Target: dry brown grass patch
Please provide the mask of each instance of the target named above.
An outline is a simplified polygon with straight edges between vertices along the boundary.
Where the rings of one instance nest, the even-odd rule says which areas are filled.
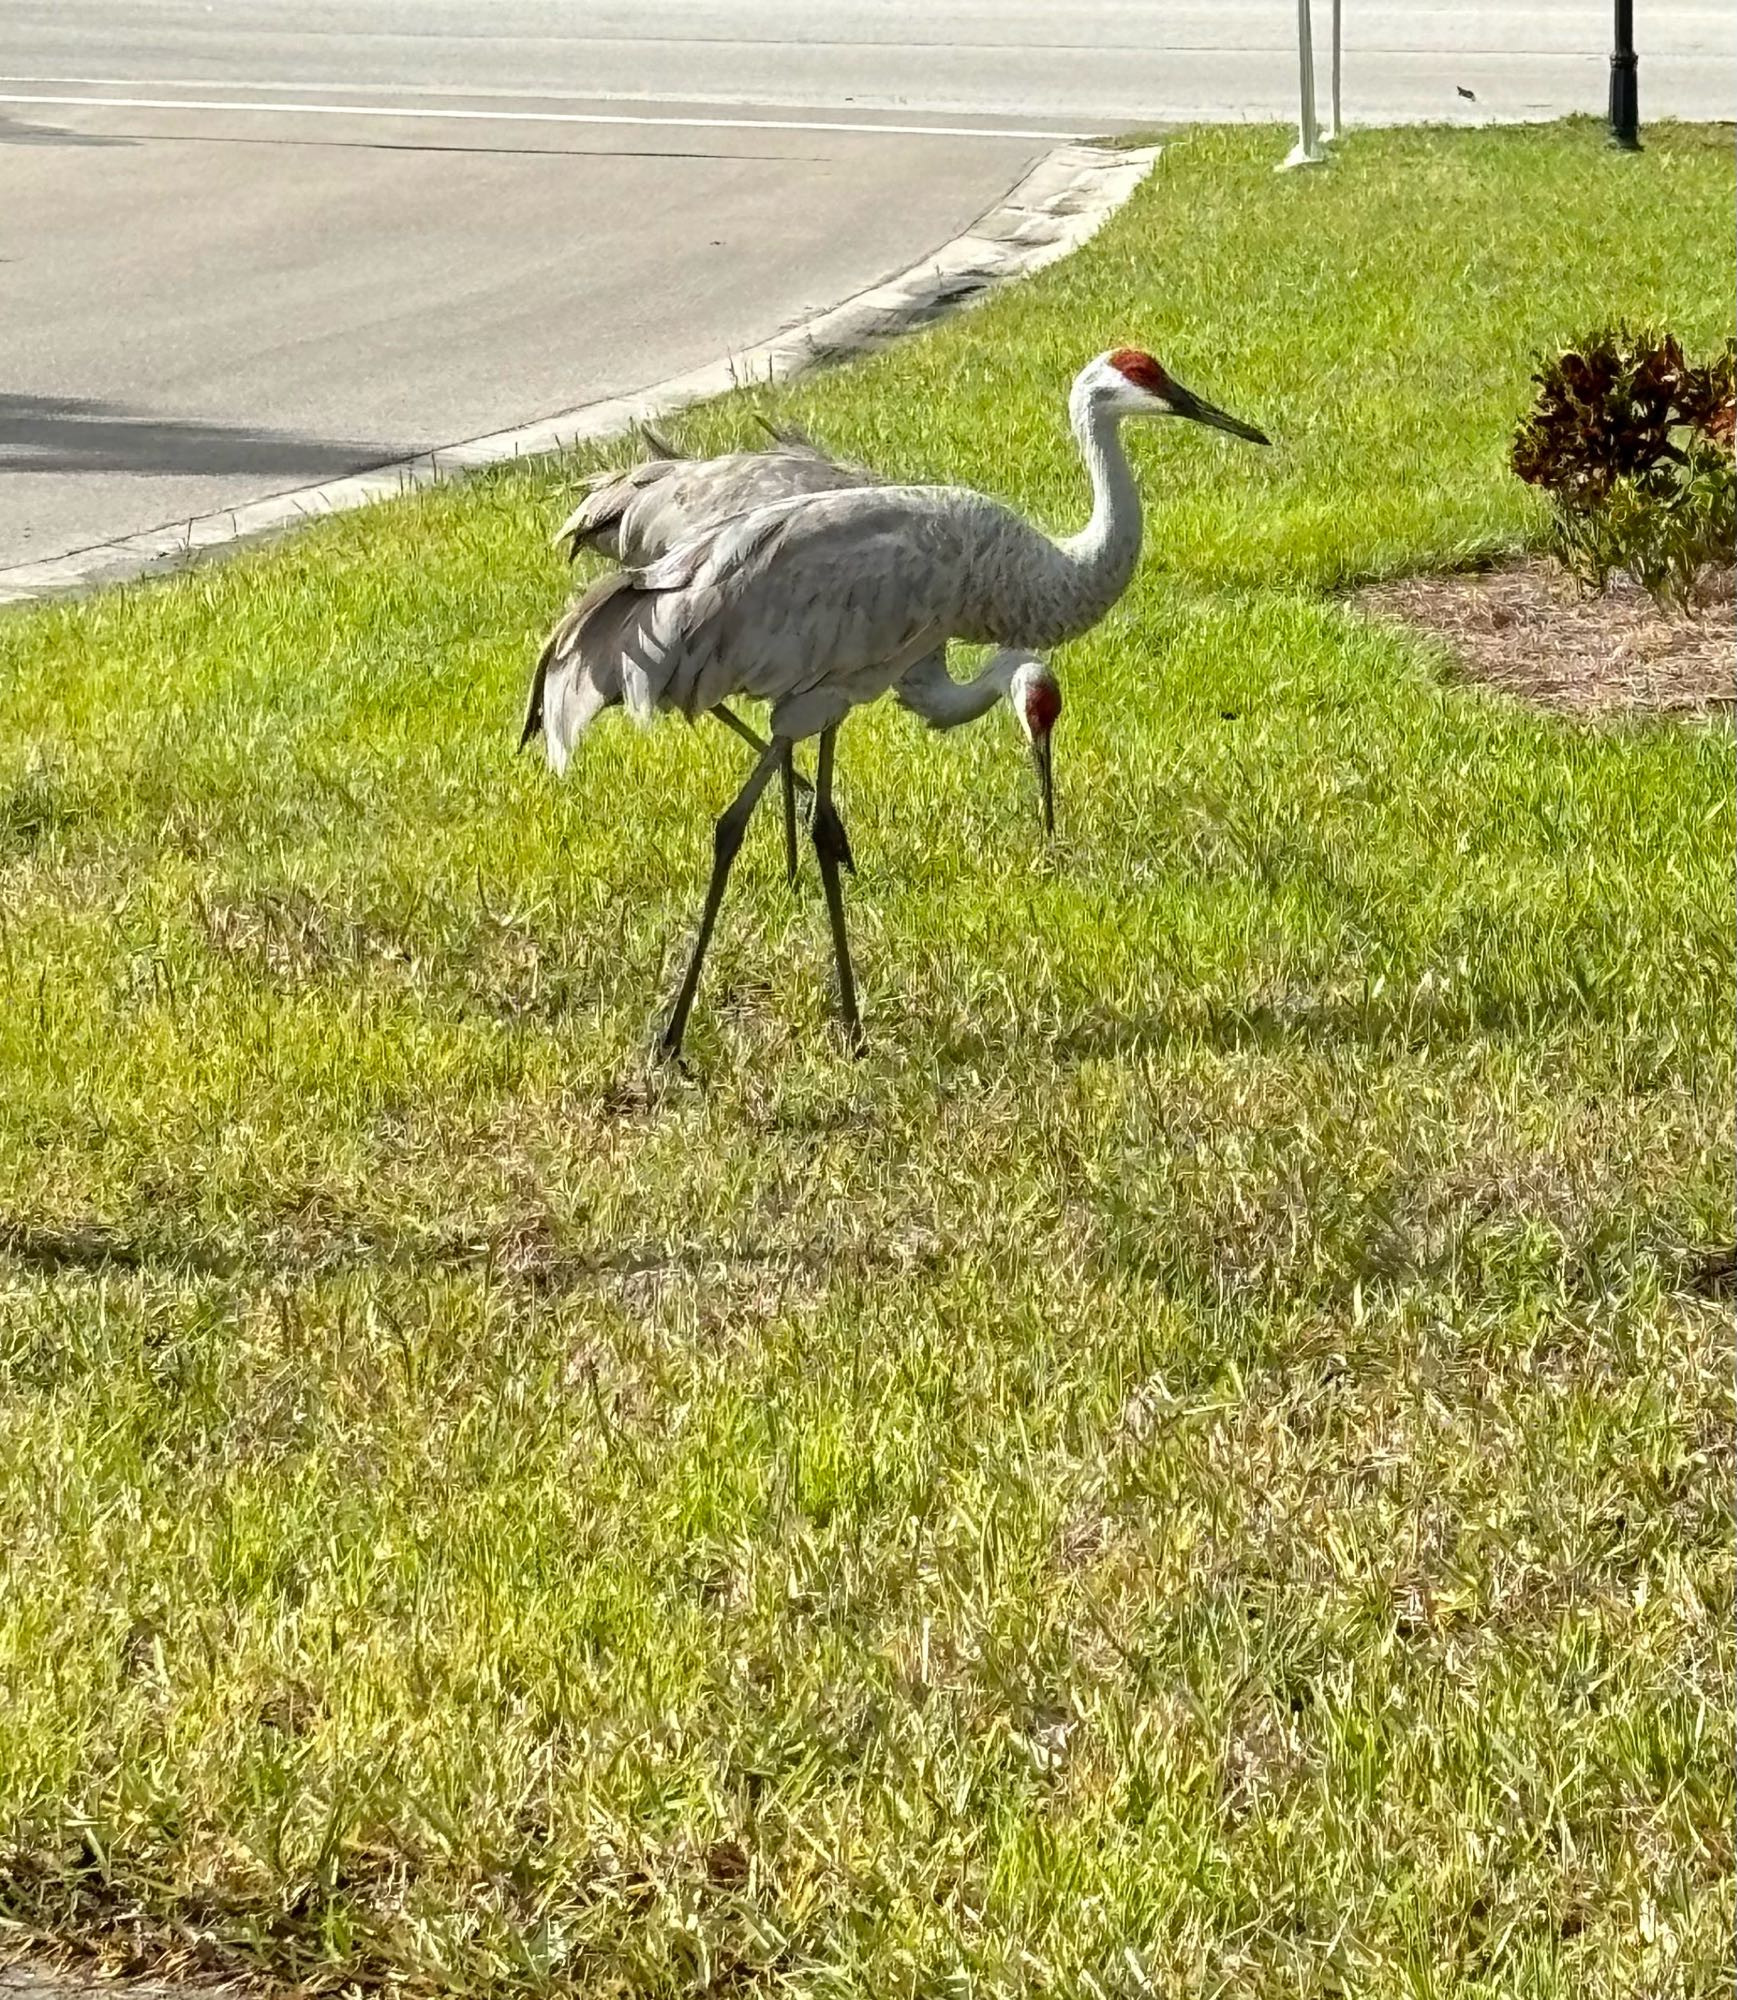
[[[1536,558],[1482,572],[1418,576],[1361,590],[1355,599],[1362,608],[1440,637],[1454,651],[1467,677],[1554,711],[1577,715],[1651,712],[1702,714],[1728,708],[1737,700],[1737,632],[1734,628],[1732,571],[1722,572],[1690,612],[1665,612],[1632,582],[1616,581],[1601,595],[1586,595],[1556,569]]]

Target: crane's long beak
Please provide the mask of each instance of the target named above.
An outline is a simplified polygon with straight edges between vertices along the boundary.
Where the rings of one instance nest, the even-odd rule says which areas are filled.
[[[1172,382],[1168,396],[1169,405],[1175,414],[1217,429],[1255,444],[1266,446],[1272,442],[1262,431],[1196,396],[1179,385]]]
[[[1031,751],[1038,778],[1044,829],[1047,837],[1053,838],[1055,831],[1055,814],[1052,745],[1052,736],[1048,731],[1031,739]]]

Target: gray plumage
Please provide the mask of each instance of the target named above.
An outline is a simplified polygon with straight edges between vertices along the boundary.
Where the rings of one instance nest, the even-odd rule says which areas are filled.
[[[580,735],[602,708],[620,702],[642,722],[664,707],[693,717],[738,693],[769,702],[773,735],[794,740],[814,735],[895,685],[907,670],[952,639],[1026,649],[1050,646],[1088,631],[1122,594],[1142,545],[1140,500],[1118,433],[1126,417],[1189,414],[1235,426],[1210,406],[1176,407],[1165,392],[1187,397],[1146,357],[1136,357],[1164,387],[1154,390],[1126,372],[1121,357],[1103,356],[1081,371],[1070,399],[1070,415],[1092,484],[1094,511],[1083,532],[1054,542],[1002,504],[968,489],[919,486],[853,487],[776,501],[702,531],[652,561],[603,580],[562,620],[537,663],[526,716],[525,739],[544,729],[552,764],[563,770]]]
[[[653,453],[638,464],[597,475],[554,539],[571,559],[587,548],[633,568],[654,561],[697,532],[762,506],[805,495],[884,484],[870,469],[834,459],[796,433],[771,428],[772,448],[699,459],[678,455],[657,433],[641,430]]]
[[[563,769],[579,734],[602,708],[620,701],[642,723],[662,707],[694,717],[740,694],[771,704],[773,734],[799,740],[817,733],[892,687],[912,665],[953,639],[1015,643],[1035,629],[1053,640],[1096,621],[1040,615],[1049,579],[1019,572],[1020,557],[1034,570],[1050,545],[992,502],[938,488],[849,489],[774,503],[702,531],[652,563],[608,575],[563,619],[538,662],[526,733],[545,728],[552,763]],[[1009,594],[1021,598],[1024,620],[997,620],[998,601]]]
[[[666,556],[683,543],[759,507],[818,493],[885,486],[888,482],[867,466],[832,457],[801,433],[763,420],[772,446],[700,459],[684,456],[650,427],[640,428],[649,456],[637,464],[595,475],[581,501],[552,539],[573,558],[584,548],[612,557],[629,567],[643,567]],[[934,728],[944,731],[983,716],[1011,691],[1022,668],[1053,687],[1058,714],[1061,692],[1049,667],[1021,648],[997,653],[973,679],[958,683],[947,672],[944,648],[917,661],[892,688],[895,699]]]
[[[785,449],[820,486],[761,504],[752,491],[773,454],[752,454],[726,476],[744,482],[746,509],[666,544],[661,535],[693,504],[668,460],[598,483],[562,532],[573,544],[658,551],[597,582],[555,627],[535,666],[520,747],[541,730],[557,772],[600,710],[619,702],[643,724],[664,708],[695,718],[742,694],[770,704],[772,739],[715,829],[713,870],[693,952],[661,1044],[667,1056],[678,1054],[730,870],[759,797],[775,772],[783,772],[788,842],[793,849],[793,745],[819,735],[810,828],[826,892],[845,1028],[857,1047],[862,1040],[846,938],[839,870],[851,865],[849,844],[832,798],[834,740],[841,720],[912,673],[936,694],[951,639],[1023,650],[1054,645],[1091,629],[1127,587],[1141,548],[1141,504],[1118,431],[1126,417],[1185,416],[1264,443],[1261,433],[1190,395],[1147,354],[1127,349],[1098,357],[1076,377],[1068,408],[1094,494],[1091,520],[1077,535],[1055,542],[1000,503],[961,487],[832,484],[837,469],[805,445]]]

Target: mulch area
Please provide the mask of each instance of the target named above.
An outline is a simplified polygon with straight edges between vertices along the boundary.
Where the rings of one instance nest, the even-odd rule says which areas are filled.
[[[1551,710],[1579,716],[1650,712],[1690,715],[1729,712],[1737,701],[1737,604],[1729,569],[1705,581],[1696,607],[1686,612],[1662,612],[1644,592],[1628,582],[1613,583],[1603,595],[1586,596],[1552,564],[1530,558],[1483,572],[1420,576],[1362,589],[1354,599],[1362,609],[1438,636],[1454,651],[1467,678]]]

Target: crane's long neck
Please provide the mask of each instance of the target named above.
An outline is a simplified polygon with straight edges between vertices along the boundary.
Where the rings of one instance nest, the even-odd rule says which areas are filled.
[[[1138,554],[1142,533],[1142,511],[1137,486],[1121,440],[1117,415],[1101,403],[1076,390],[1070,401],[1070,424],[1086,465],[1093,493],[1093,513],[1085,530],[1061,544],[1074,559],[1088,565],[1110,564],[1120,560],[1131,564]]]
[[[1070,399],[1070,419],[1092,485],[1093,505],[1090,521],[1079,534],[1054,543],[1023,522],[1002,542],[974,635],[1003,644],[1041,650],[1078,636],[1096,624],[1125,591],[1139,557],[1142,535],[1141,505],[1133,474],[1120,442],[1116,416],[1081,382]]]
[[[978,719],[1009,693],[1016,672],[1029,655],[1020,649],[1004,649],[994,654],[978,674],[963,682],[955,681],[947,671],[943,653],[919,662],[898,685],[898,700],[937,730],[947,730]]]
[[[1070,400],[1070,421],[1091,481],[1094,509],[1085,529],[1057,545],[1071,582],[1078,632],[1096,623],[1127,588],[1140,554],[1143,531],[1142,507],[1134,476],[1120,438],[1118,419],[1104,405],[1078,389]]]

